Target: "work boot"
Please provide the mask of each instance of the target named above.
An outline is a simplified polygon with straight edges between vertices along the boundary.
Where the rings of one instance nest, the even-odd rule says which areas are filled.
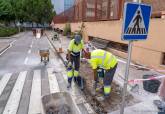
[[[71,83],[69,83],[68,82],[67,89],[70,89],[71,87]]]
[[[104,98],[107,99],[111,96],[109,95],[105,95],[104,93]]]
[[[74,81],[77,85],[77,82],[78,84],[77,77],[74,77]]]

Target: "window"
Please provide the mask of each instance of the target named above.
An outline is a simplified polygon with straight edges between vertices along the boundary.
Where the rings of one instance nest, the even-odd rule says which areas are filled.
[[[108,0],[103,0],[102,5],[102,19],[107,19],[108,13],[108,2],[109,4]]]
[[[162,55],[162,65],[165,65],[165,51]]]

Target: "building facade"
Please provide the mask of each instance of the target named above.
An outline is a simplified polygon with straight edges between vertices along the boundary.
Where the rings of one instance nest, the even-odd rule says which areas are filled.
[[[70,8],[74,5],[75,1],[76,0],[51,0],[53,5],[54,5],[54,8],[57,14],[59,14]]]
[[[121,40],[122,26],[122,9],[120,3],[124,4],[124,0],[103,0],[103,2],[99,2],[99,0],[82,0],[81,3],[86,5],[77,4],[74,8],[75,8],[74,12],[74,16],[72,16],[74,21],[71,21],[71,29],[73,32],[80,29],[83,21],[83,37],[85,41],[96,39],[100,39],[108,41],[108,43],[106,49],[123,58],[127,58],[128,46],[128,42],[124,41]],[[145,41],[140,41],[134,42],[133,46],[132,57],[132,61],[138,64],[141,64],[154,67],[158,69],[165,69],[165,42],[164,38],[165,22],[165,0],[140,0],[144,3],[151,4],[153,8],[152,15],[153,16],[151,20],[149,31],[148,39]],[[60,24],[56,23],[56,27],[62,29],[64,28],[65,24]],[[130,2],[136,0],[125,0]],[[87,6],[85,8],[81,7],[83,6]]]
[[[64,0],[64,10],[66,10],[70,8],[74,5],[75,1],[76,0]]]

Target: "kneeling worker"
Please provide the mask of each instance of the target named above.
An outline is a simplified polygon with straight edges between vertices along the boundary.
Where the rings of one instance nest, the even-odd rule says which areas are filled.
[[[84,44],[80,35],[75,35],[75,37],[72,41],[71,39],[68,50],[68,60],[70,65],[67,70],[68,70],[67,72],[68,80],[68,84],[67,88],[70,88],[71,86],[72,79],[74,76],[74,80],[76,80],[76,79],[79,75],[80,59],[80,53],[83,49],[84,48]]]
[[[97,85],[97,78],[98,74],[97,73],[97,69],[101,68],[105,70],[105,75],[103,80],[104,86],[104,95],[105,97],[109,97],[111,90],[111,84],[113,80],[114,75],[117,67],[118,62],[116,57],[111,53],[100,49],[97,49],[93,51],[90,54],[90,58],[88,62],[89,62],[94,72],[94,85]]]

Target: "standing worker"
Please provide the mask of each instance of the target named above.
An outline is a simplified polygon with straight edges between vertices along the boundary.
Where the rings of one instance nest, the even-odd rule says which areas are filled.
[[[75,81],[76,81],[78,76],[79,76],[80,59],[80,53],[83,49],[84,48],[84,44],[80,35],[75,35],[75,38],[71,40],[69,45],[68,52],[68,58],[69,64],[68,64],[69,66],[67,70],[68,70],[67,74],[68,78],[68,84],[67,88],[70,88],[71,86],[73,76]]]
[[[111,84],[113,80],[113,79],[117,66],[118,63],[116,58],[112,53],[99,49],[97,49],[95,50],[90,53],[90,57],[89,62],[93,70],[94,74],[94,81],[95,91],[97,88],[97,83],[98,79],[97,81],[98,77],[97,79],[98,73],[97,75],[97,70],[101,68],[105,70],[105,75],[103,80],[104,86],[104,94],[105,98],[109,97],[111,90]]]

